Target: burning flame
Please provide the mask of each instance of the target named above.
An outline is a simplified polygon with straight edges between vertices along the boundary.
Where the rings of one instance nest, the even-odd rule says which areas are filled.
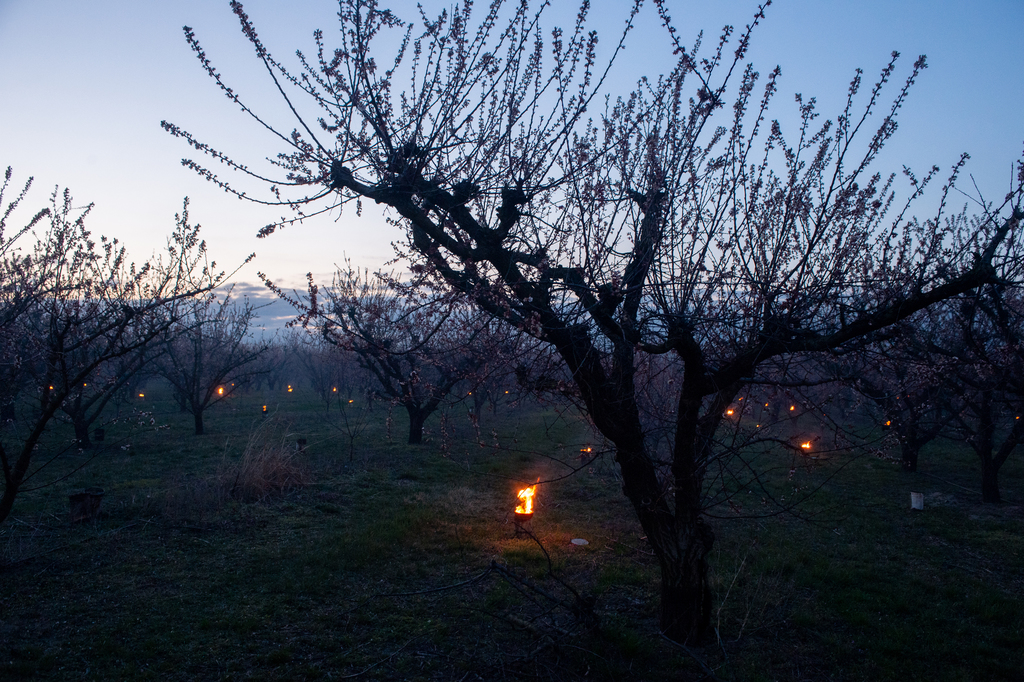
[[[732,415],[734,414],[734,410],[732,409],[728,409],[726,412],[727,415]]]
[[[801,448],[805,450],[810,450],[811,448],[811,442],[808,441],[801,444]]]
[[[218,389],[218,393],[219,395],[223,395],[224,393],[224,389],[223,387],[219,387]]]
[[[523,502],[516,507],[515,512],[517,514],[533,514],[533,498],[535,494],[535,486],[531,486],[522,490],[517,493],[517,497]]]
[[[144,393],[139,393],[138,396],[140,398],[144,398]]]

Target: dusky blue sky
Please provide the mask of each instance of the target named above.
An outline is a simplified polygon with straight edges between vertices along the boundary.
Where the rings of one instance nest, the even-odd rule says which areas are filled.
[[[184,42],[181,26],[191,25],[224,78],[253,106],[289,130],[292,126],[225,0],[89,0],[0,0],[0,166],[13,166],[18,180],[36,176],[31,207],[42,205],[55,185],[70,187],[79,204],[96,203],[90,224],[94,232],[120,238],[141,260],[162,244],[185,195],[191,197],[191,217],[203,225],[205,237],[218,264],[231,268],[255,250],[258,258],[237,275],[241,282],[255,283],[257,269],[284,283],[299,286],[308,270],[325,279],[346,253],[358,265],[377,267],[393,255],[389,243],[402,236],[375,215],[318,218],[265,240],[256,240],[256,231],[282,211],[250,205],[224,194],[179,164],[191,150],[159,128],[166,118],[242,161],[253,163],[279,148],[218,92]],[[901,114],[900,130],[877,168],[898,171],[906,163],[922,174],[934,163],[947,170],[965,150],[973,156],[968,169],[988,198],[999,199],[1008,188],[1012,165],[1024,148],[1024,53],[1019,34],[1024,18],[1022,0],[779,0],[755,34],[750,59],[762,74],[781,65],[780,93],[771,116],[792,116],[794,92],[816,97],[825,117],[838,113],[855,68],[862,67],[870,84],[895,49],[903,54],[890,94],[903,82],[918,54],[927,54],[929,64]],[[269,48],[287,63],[297,47],[311,53],[313,29],[323,27],[330,45],[337,4],[328,0],[249,0],[244,6]],[[668,1],[674,18],[687,43],[703,28],[707,47],[726,23],[742,27],[753,15],[758,3],[746,0]],[[621,73],[659,73],[657,57],[669,54],[651,2],[628,42]],[[593,0],[593,17],[606,45],[617,39],[626,3]],[[404,17],[417,17],[414,1],[399,0],[390,4]],[[556,1],[553,14],[573,18],[577,3]],[[624,76],[612,92],[627,93],[633,80]]]

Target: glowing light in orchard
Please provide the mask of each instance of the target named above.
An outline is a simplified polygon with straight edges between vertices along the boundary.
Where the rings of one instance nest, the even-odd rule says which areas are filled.
[[[144,393],[139,393],[138,396],[140,398],[144,398]]]
[[[288,392],[292,392],[293,390],[292,386],[290,385],[288,385],[287,390]]]
[[[533,513],[533,501],[536,486],[531,486],[521,490],[517,494],[518,499],[523,500],[516,508],[514,513],[518,514],[528,515]]]
[[[795,405],[790,405],[792,406],[788,409],[791,411],[795,411]]]
[[[732,409],[728,409],[726,412],[726,414],[731,416],[732,415],[734,414],[734,410]]]
[[[224,388],[222,387],[218,387],[218,395],[223,395],[224,393]]]
[[[811,448],[811,442],[808,441],[801,444],[801,448],[806,451],[810,450]]]

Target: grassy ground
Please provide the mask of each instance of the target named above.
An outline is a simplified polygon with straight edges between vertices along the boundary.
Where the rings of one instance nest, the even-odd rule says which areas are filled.
[[[306,393],[240,396],[214,408],[207,417],[208,434],[199,438],[155,386],[141,405],[153,411],[154,425],[108,427],[104,448],[73,477],[19,497],[14,515],[0,529],[0,679],[407,679],[411,680],[596,679],[663,680],[703,678],[698,658],[726,680],[1020,680],[1024,674],[1024,469],[1018,457],[1003,468],[1003,506],[981,506],[976,468],[969,454],[948,444],[923,454],[920,475],[903,475],[893,463],[869,457],[837,458],[781,475],[778,485],[817,485],[843,467],[802,510],[807,520],[791,516],[716,521],[717,542],[713,555],[716,637],[687,653],[657,636],[657,564],[628,506],[608,454],[571,476],[541,486],[532,530],[542,545],[516,534],[510,513],[518,486],[569,472],[555,459],[572,460],[589,439],[585,424],[544,407],[507,407],[483,417],[478,434],[458,406],[443,424],[434,418],[426,445],[405,446],[405,415],[351,405],[349,424],[365,425],[351,444],[336,407],[327,418]],[[91,484],[105,489],[100,518],[90,524],[67,523],[67,494]],[[52,481],[87,461],[74,452],[58,459],[34,480]],[[594,603],[600,626],[589,631],[573,611],[575,592]],[[925,492],[925,511],[909,510],[910,491]],[[283,470],[296,485],[278,493],[273,484]],[[258,414],[265,401],[272,415],[266,422]],[[308,440],[304,451],[294,452],[297,438]],[[276,471],[259,454],[275,456]],[[50,449],[67,435],[56,431]],[[753,491],[745,509],[758,507]]]

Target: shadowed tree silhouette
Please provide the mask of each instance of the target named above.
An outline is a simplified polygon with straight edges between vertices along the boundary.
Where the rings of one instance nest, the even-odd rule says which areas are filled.
[[[187,202],[163,254],[136,267],[118,242],[101,237],[97,244],[84,224],[91,207],[75,209],[69,191],[53,193],[50,208],[36,214],[27,224],[49,223],[47,230],[24,253],[6,242],[0,257],[0,385],[9,406],[17,389],[29,394],[21,401],[25,408],[17,429],[4,431],[0,440],[0,462],[5,480],[0,503],[0,523],[10,514],[18,491],[58,455],[39,447],[42,436],[58,411],[64,410],[85,421],[95,419],[106,400],[119,388],[119,380],[111,373],[121,362],[128,363],[129,370],[151,354],[153,346],[162,341],[178,321],[183,306],[222,283],[224,275],[213,272],[214,264],[207,262],[205,244],[198,237],[199,226],[188,223]],[[11,217],[19,199],[7,205],[3,223]],[[36,456],[48,460],[30,468]],[[76,423],[76,434],[84,425]]]
[[[625,44],[640,2],[625,9],[626,29],[608,50],[599,50],[597,34],[588,28],[588,2],[569,30],[541,30],[547,4],[491,2],[475,25],[470,3],[408,22],[371,0],[341,0],[336,49],[316,31],[313,57],[298,53],[294,72],[269,52],[238,1],[231,4],[245,34],[295,119],[279,126],[266,122],[223,82],[190,27],[184,32],[203,66],[228,98],[270,131],[267,147],[278,145],[271,170],[260,174],[167,121],[164,129],[250,180],[270,183],[266,203],[290,205],[297,214],[263,228],[262,237],[307,217],[368,199],[387,207],[408,238],[401,252],[415,273],[473,302],[478,310],[553,347],[595,427],[612,443],[626,493],[661,567],[661,628],[667,637],[682,643],[706,634],[712,609],[707,559],[715,537],[704,516],[715,489],[738,475],[727,464],[734,451],[717,447],[724,410],[747,384],[775,374],[779,358],[843,348],[936,302],[997,280],[1019,217],[1020,185],[977,226],[946,210],[945,200],[964,161],[957,164],[930,220],[908,218],[937,169],[919,178],[907,169],[908,189],[899,191],[898,176],[873,170],[878,154],[896,130],[896,117],[926,61],[921,57],[888,103],[881,96],[896,72],[896,53],[865,94],[858,70],[837,118],[820,122],[814,99],[796,98],[796,122],[767,121],[780,76],[777,67],[764,78],[745,60],[753,28],[764,17],[763,6],[741,33],[727,26],[711,49],[683,44],[663,0],[653,2],[666,29],[663,54],[648,40],[646,62],[665,71],[641,78],[633,89],[617,92],[616,58]],[[672,397],[659,407],[671,426],[669,458],[656,457],[641,412],[637,368],[648,355],[666,356],[674,376]],[[184,164],[238,196],[251,197],[193,159]]]

